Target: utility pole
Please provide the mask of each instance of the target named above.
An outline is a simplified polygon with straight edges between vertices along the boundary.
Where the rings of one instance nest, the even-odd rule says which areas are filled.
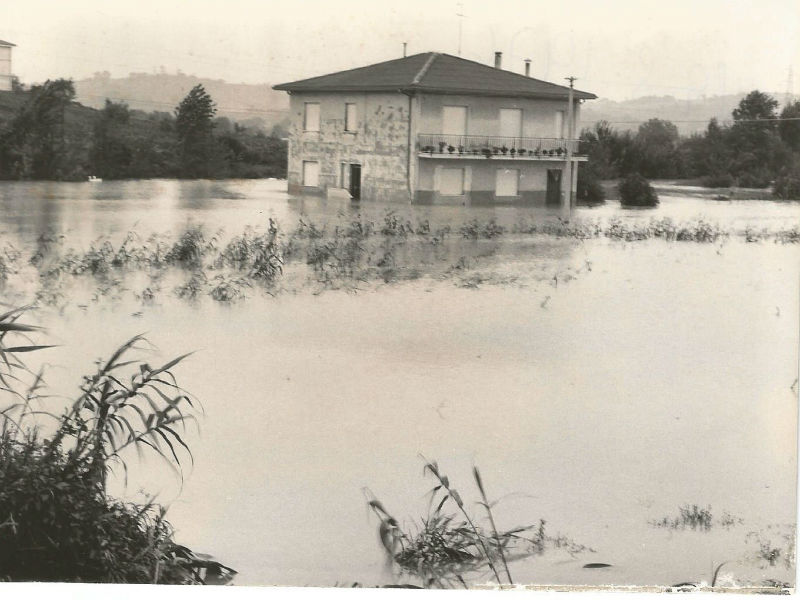
[[[405,58],[407,55],[407,42],[403,42],[403,57]]]
[[[566,156],[567,194],[566,203],[569,209],[568,216],[571,217],[571,212],[573,204],[573,171],[572,148],[574,136],[574,82],[578,78],[570,76],[565,79],[569,82],[568,105],[567,117],[568,121],[568,133],[566,147]]]
[[[462,31],[463,19],[465,15],[463,13],[463,3],[460,2],[456,4],[459,7],[456,15],[459,19],[458,40],[458,50],[457,55],[461,57],[462,45]]]

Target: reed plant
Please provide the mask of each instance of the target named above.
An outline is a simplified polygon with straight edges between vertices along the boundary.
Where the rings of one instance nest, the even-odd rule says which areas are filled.
[[[0,579],[12,581],[29,580],[140,583],[204,583],[212,573],[230,581],[235,571],[174,542],[172,528],[165,519],[165,510],[150,501],[143,504],[124,503],[109,496],[106,476],[118,466],[127,481],[127,455],[131,449],[142,455],[147,451],[164,460],[182,480],[184,465],[193,458],[185,437],[187,423],[195,423],[200,406],[179,384],[171,371],[189,355],[182,355],[154,368],[136,356],[148,347],[145,338],[136,335],[116,349],[107,360],[98,361],[93,373],[83,378],[78,398],[59,409],[51,405],[56,399],[45,394],[43,371],[30,370],[22,360],[23,355],[51,347],[34,343],[30,336],[42,332],[38,327],[20,321],[29,308],[13,308],[0,316],[0,399],[4,398],[0,418]]]
[[[592,550],[561,536],[553,537],[546,534],[544,519],[537,524],[517,527],[501,531],[497,526],[494,514],[496,503],[489,500],[481,473],[477,467],[473,468],[472,475],[479,494],[478,504],[485,514],[485,524],[469,511],[460,493],[435,461],[425,460],[424,473],[433,476],[436,485],[429,491],[429,508],[426,516],[419,520],[418,525],[404,528],[379,499],[369,494],[368,505],[379,520],[378,531],[381,544],[389,561],[398,567],[402,573],[414,576],[426,587],[467,587],[467,580],[472,580],[483,572],[489,574],[498,585],[514,585],[509,562],[543,553],[546,547],[562,548],[571,554]]]

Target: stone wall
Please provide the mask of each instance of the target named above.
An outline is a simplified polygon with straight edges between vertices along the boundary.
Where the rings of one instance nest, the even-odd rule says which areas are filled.
[[[363,199],[393,200],[409,200],[408,165],[409,132],[408,128],[409,98],[402,94],[344,93],[310,94],[292,93],[290,103],[291,119],[288,166],[289,193],[324,193],[329,189],[343,187],[342,163],[361,164],[361,186]],[[320,103],[320,132],[304,131],[305,103]],[[304,187],[302,179],[303,161],[315,161],[319,163],[319,185],[315,188]],[[345,106],[348,102],[356,105],[356,123],[352,131],[345,131]]]

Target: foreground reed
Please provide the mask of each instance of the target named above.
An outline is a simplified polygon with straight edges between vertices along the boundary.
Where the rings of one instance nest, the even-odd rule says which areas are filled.
[[[109,496],[106,476],[118,466],[127,481],[127,455],[130,450],[155,453],[182,479],[183,465],[193,457],[185,436],[185,424],[196,421],[197,402],[180,387],[171,370],[189,355],[183,355],[154,368],[134,356],[146,347],[146,340],[138,335],[121,345],[107,360],[98,362],[95,372],[84,378],[78,398],[59,409],[45,392],[43,371],[31,371],[20,356],[50,347],[33,343],[28,336],[41,331],[35,326],[20,321],[29,309],[16,307],[0,315],[0,401],[0,458],[0,580],[141,583],[204,583],[229,581],[236,571],[174,542],[172,529],[165,517],[165,509],[148,500],[143,504],[124,503]]]
[[[379,539],[390,563],[399,567],[401,573],[415,578],[425,587],[447,588],[459,586],[468,587],[467,581],[482,577],[482,573],[490,574],[495,583],[502,586],[514,584],[509,562],[543,553],[546,547],[563,548],[573,555],[592,549],[577,544],[562,536],[553,537],[546,534],[544,519],[536,525],[519,526],[508,530],[498,530],[493,512],[495,503],[489,501],[479,469],[473,466],[472,474],[481,499],[476,503],[485,510],[488,529],[468,510],[460,494],[435,461],[425,460],[424,473],[434,476],[435,485],[429,492],[429,511],[414,530],[403,529],[397,519],[391,515],[380,500],[370,495],[368,505],[379,520]],[[456,512],[447,512],[448,505]]]

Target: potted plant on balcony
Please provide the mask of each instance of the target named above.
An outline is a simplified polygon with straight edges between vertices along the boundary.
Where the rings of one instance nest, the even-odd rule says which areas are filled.
[[[533,151],[534,156],[537,157],[540,155],[541,149],[542,148],[538,147]]]
[[[559,146],[556,150],[556,154],[560,157],[563,152],[563,149],[560,147]]]
[[[459,145],[461,146],[458,146],[458,151],[461,156],[463,154],[465,149],[463,145]]]
[[[501,147],[501,151],[504,155],[507,154],[507,153],[509,149],[504,145]]]
[[[510,153],[512,157],[517,153],[517,151],[515,147],[513,147],[510,149]]]
[[[492,152],[489,147],[484,147],[481,152],[487,159],[492,157]]]
[[[521,147],[518,151],[518,155],[521,156],[522,156],[526,153],[526,149],[522,148]]]
[[[438,145],[439,147],[439,153],[443,153],[446,146],[447,145],[446,142],[442,141],[440,141]]]
[[[447,149],[450,154],[454,153],[455,149],[455,147],[451,145],[449,145],[448,144]]]

